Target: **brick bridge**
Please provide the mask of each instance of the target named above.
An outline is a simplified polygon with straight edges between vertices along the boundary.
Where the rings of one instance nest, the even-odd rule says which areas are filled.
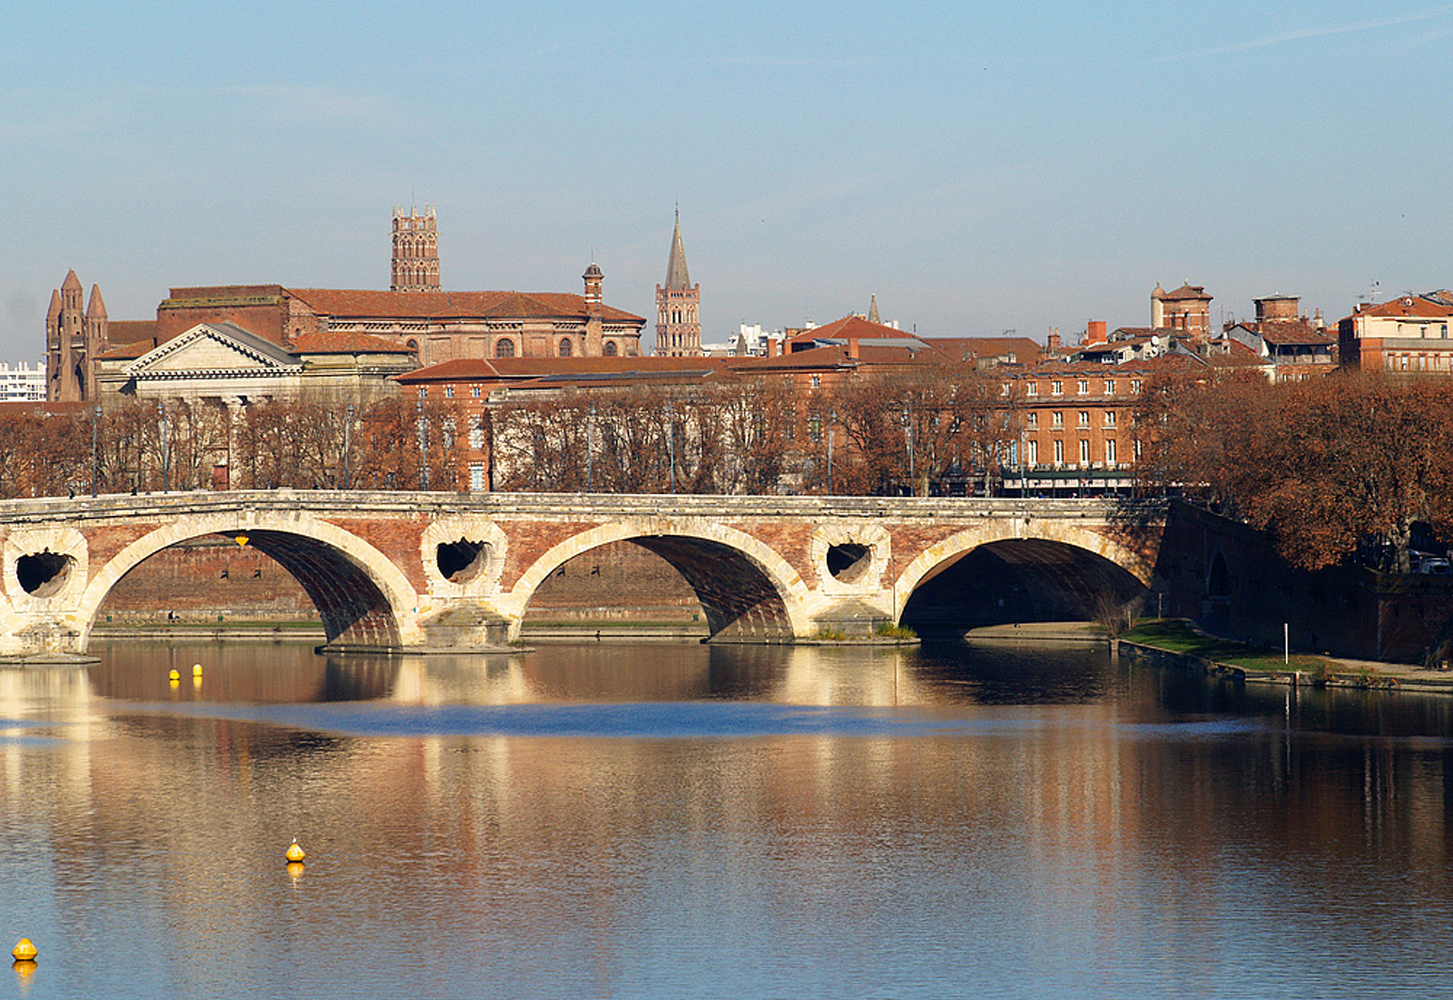
[[[1165,508],[1098,501],[860,498],[316,492],[280,490],[0,501],[0,538],[3,542],[3,599],[0,603],[0,656],[85,651],[93,624],[115,584],[142,561],[171,545],[216,534],[256,548],[294,575],[316,604],[332,649],[453,649],[486,646],[517,638],[526,608],[541,583],[569,559],[612,542],[633,541],[667,560],[696,591],[714,641],[787,642],[831,629],[850,633],[901,620],[914,594],[977,551],[1037,572],[1042,585],[1090,598],[1110,590],[1123,599],[1150,587],[1165,523]]]

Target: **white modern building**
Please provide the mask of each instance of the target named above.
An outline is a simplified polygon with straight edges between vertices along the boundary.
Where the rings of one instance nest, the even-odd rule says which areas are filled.
[[[0,363],[0,402],[13,402],[46,401],[46,369],[43,362],[33,366],[23,363],[13,366],[7,363]]]

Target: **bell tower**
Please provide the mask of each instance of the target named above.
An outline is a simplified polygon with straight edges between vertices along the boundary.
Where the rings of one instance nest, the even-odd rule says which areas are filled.
[[[441,290],[439,272],[436,216],[431,206],[426,206],[423,215],[418,215],[412,205],[407,215],[397,206],[394,211],[392,241],[391,292],[436,292]]]
[[[677,209],[675,227],[668,262],[665,284],[657,286],[656,291],[658,309],[655,354],[659,356],[699,356],[701,352],[701,335],[699,317],[699,284],[693,286],[690,281],[679,224],[679,209]]]

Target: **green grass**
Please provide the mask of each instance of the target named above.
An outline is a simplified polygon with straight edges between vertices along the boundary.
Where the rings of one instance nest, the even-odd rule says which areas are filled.
[[[1199,633],[1182,620],[1153,620],[1140,623],[1120,636],[1124,640],[1247,669],[1272,671],[1288,669],[1314,673],[1323,672],[1335,664],[1324,657],[1307,654],[1293,654],[1285,661],[1281,652]]]

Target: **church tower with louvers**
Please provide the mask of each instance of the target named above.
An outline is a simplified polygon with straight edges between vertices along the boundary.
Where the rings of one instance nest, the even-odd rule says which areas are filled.
[[[437,292],[441,290],[437,238],[437,221],[433,207],[426,206],[423,215],[418,215],[412,206],[407,216],[399,208],[395,208],[393,220],[391,281],[390,290],[394,292]]]
[[[659,356],[699,356],[701,352],[701,333],[699,317],[699,285],[691,285],[680,229],[678,209],[668,263],[665,284],[656,286],[658,313],[655,354]]]

